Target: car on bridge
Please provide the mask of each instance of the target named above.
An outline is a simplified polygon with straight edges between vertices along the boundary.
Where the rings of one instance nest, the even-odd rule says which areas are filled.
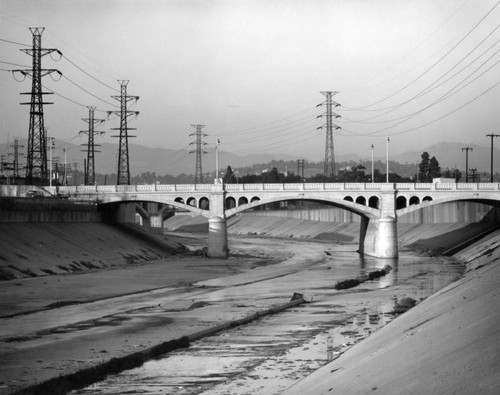
[[[25,197],[30,198],[42,198],[45,196],[43,192],[38,190],[28,190],[30,191],[26,192]]]

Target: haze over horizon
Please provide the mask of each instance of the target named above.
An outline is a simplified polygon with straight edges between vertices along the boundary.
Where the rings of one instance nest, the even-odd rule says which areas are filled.
[[[63,77],[58,81],[43,77],[44,90],[57,93],[48,97],[55,103],[44,107],[48,135],[73,144],[85,144],[85,137],[77,134],[86,128],[87,106],[97,106],[96,117],[106,119],[106,110],[117,110],[118,79],[130,80],[127,94],[141,96],[129,109],[141,112],[136,119],[129,119],[129,126],[137,129],[130,144],[171,149],[188,149],[194,124],[205,124],[207,150],[213,150],[216,136],[221,140],[221,149],[239,155],[259,153],[287,153],[296,157],[324,158],[325,130],[318,130],[325,118],[317,118],[324,111],[322,91],[340,91],[333,99],[342,106],[334,110],[342,117],[334,122],[342,127],[334,135],[336,154],[352,153],[368,159],[372,143],[376,157],[385,157],[386,141],[389,136],[391,156],[419,150],[440,142],[456,142],[489,146],[488,133],[500,134],[499,116],[494,104],[500,102],[498,55],[500,8],[498,0],[393,1],[259,0],[174,0],[168,1],[140,0],[0,0],[0,137],[2,144],[15,137],[28,138],[29,108],[18,104],[30,97],[18,93],[31,91],[30,79],[18,82],[8,70],[31,68],[31,57],[19,50],[31,47],[32,37],[28,27],[43,26],[42,47],[57,48],[64,56],[43,56],[42,67],[61,70]],[[111,129],[120,125],[113,117],[97,128],[107,133],[95,141],[118,144]],[[500,138],[494,142],[500,148]]]

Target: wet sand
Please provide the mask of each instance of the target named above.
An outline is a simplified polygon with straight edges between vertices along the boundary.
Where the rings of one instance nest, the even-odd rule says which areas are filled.
[[[283,247],[271,241],[260,240],[258,249],[253,256],[248,254],[256,249],[252,241],[237,239],[231,243],[236,259],[216,260],[199,257],[171,258],[145,265],[73,275],[19,279],[3,282],[1,289],[3,316],[0,320],[0,378],[0,393],[9,393],[17,389],[89,366],[107,359],[121,356],[222,323],[289,300],[282,297],[259,299],[249,295],[238,304],[220,302],[206,305],[195,302],[207,302],[207,296],[217,290],[232,292],[239,286],[290,273],[311,262],[324,259],[324,245],[303,246],[290,243]],[[197,281],[214,279],[214,283],[192,284]],[[195,246],[205,241],[194,240]],[[224,285],[218,283],[225,277]]]

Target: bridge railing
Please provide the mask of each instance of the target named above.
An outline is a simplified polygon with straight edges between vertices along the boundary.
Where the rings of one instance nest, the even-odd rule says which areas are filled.
[[[216,190],[220,192],[224,189],[228,192],[264,192],[315,191],[322,192],[335,191],[358,192],[363,191],[372,192],[385,190],[389,191],[396,190],[409,192],[470,191],[500,191],[500,183],[380,183],[261,183],[259,184],[227,184],[223,185],[205,184],[160,184],[126,185],[70,186],[42,187],[44,191],[52,195],[90,195],[112,193],[160,193],[164,192],[195,193],[209,193]],[[27,190],[39,187],[29,186],[0,186],[0,196],[22,196]]]
[[[474,191],[478,190],[487,191],[500,191],[500,183],[396,183],[394,187],[398,190],[411,191]]]

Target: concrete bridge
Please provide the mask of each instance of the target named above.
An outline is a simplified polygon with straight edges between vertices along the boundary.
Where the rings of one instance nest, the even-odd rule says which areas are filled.
[[[398,256],[397,221],[398,217],[424,207],[447,202],[460,201],[476,201],[493,205],[500,205],[500,183],[301,183],[279,184],[227,184],[217,184],[144,185],[86,186],[42,187],[48,195],[63,195],[74,201],[89,201],[102,205],[122,203],[151,202],[160,203],[189,211],[207,218],[209,222],[208,255],[212,257],[227,257],[227,233],[226,220],[243,211],[269,203],[294,200],[316,201],[332,205],[356,213],[361,216],[359,249],[360,253],[383,258],[394,258]],[[152,216],[151,222],[162,227],[163,213],[161,210]],[[18,190],[1,188],[1,195],[21,196]]]

